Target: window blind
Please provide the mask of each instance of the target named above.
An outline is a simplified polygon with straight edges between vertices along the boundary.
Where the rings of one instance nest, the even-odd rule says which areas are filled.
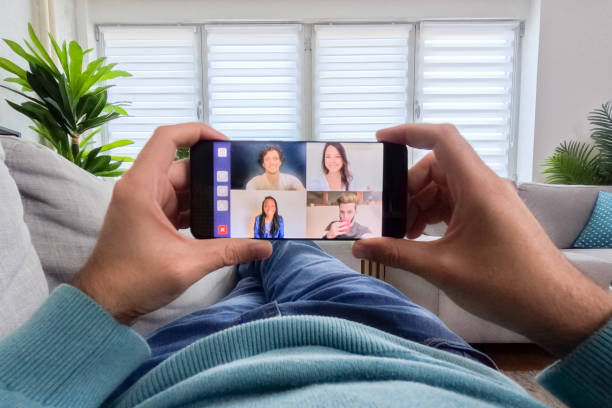
[[[412,26],[407,24],[362,25],[315,25],[314,30],[314,63],[313,67],[314,87],[314,138],[324,140],[374,140],[376,130],[406,122],[407,118],[408,84],[409,38]]]
[[[129,72],[134,76],[108,81],[115,86],[109,89],[109,101],[116,103],[125,101],[130,103],[125,108],[129,116],[117,119],[109,123],[106,130],[108,142],[123,139],[134,140],[134,144],[112,150],[113,155],[135,157],[158,126],[197,120],[197,111],[199,100],[199,72],[196,27],[155,27],[101,27],[104,53],[108,62],[118,63],[118,68]]]
[[[290,24],[262,25],[249,24],[233,25],[206,25],[208,96],[208,116],[210,125],[234,139],[301,139],[301,57],[303,50],[301,38],[301,26]]]
[[[514,110],[513,92],[515,85],[514,65],[516,56],[517,22],[425,22],[421,24],[417,76],[417,103],[420,110],[420,121],[434,123],[454,123],[488,165],[502,177],[508,176],[509,168],[508,155],[512,129],[512,117]]]

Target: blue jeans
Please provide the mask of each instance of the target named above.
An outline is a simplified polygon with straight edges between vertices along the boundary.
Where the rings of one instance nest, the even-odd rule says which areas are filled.
[[[295,315],[317,315],[341,318],[361,323],[413,341],[475,360],[494,368],[495,364],[488,356],[474,349],[458,336],[448,329],[440,319],[429,311],[415,304],[391,285],[377,279],[357,273],[323,251],[311,241],[273,241],[274,253],[268,260],[239,265],[238,272],[240,279],[234,289],[217,304],[178,319],[152,333],[147,340],[152,352],[152,356],[127,378],[114,395],[118,395],[150,370],[177,351],[211,334],[236,325],[264,318]]]

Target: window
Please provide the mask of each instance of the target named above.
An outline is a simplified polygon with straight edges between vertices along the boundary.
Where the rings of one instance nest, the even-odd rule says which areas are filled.
[[[233,139],[299,139],[303,136],[300,128],[301,100],[301,25],[246,25],[210,25],[206,27],[208,94],[208,123]]]
[[[123,139],[134,140],[134,144],[112,150],[115,155],[136,157],[157,126],[197,120],[197,111],[199,99],[199,70],[197,54],[198,35],[196,27],[105,27],[101,29],[101,36],[104,46],[104,54],[110,63],[118,63],[121,69],[131,72],[132,77],[118,79],[111,81],[113,87],[109,89],[109,102],[130,102],[125,108],[129,116],[116,119],[108,124],[104,136],[108,142]]]
[[[324,140],[372,140],[378,129],[407,122],[408,85],[409,39],[412,25],[386,25],[317,25],[314,29],[315,39],[313,72],[314,82],[314,138]]]
[[[421,25],[418,57],[417,83],[417,108],[420,112],[418,120],[430,123],[453,123],[473,146],[483,160],[502,177],[509,175],[509,156],[514,107],[515,67],[517,23],[470,23],[426,22]]]
[[[100,27],[103,54],[135,76],[112,81],[116,86],[110,90],[110,101],[132,101],[127,109],[130,116],[110,123],[105,132],[107,142],[125,137],[135,140],[137,144],[123,148],[122,154],[135,156],[157,125],[201,119],[234,139],[325,140],[373,140],[376,129],[414,121],[455,124],[489,166],[502,176],[513,175],[513,135],[516,112],[517,66],[519,23],[514,21],[429,21],[416,24],[403,23],[367,24],[214,24],[184,26]],[[422,154],[415,152],[413,160]]]

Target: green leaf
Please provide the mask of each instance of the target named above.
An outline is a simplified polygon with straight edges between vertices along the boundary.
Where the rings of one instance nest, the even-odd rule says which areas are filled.
[[[110,156],[104,155],[103,156],[99,156],[89,162],[89,165],[85,168],[92,173],[105,170],[109,165],[111,160]],[[88,159],[89,161],[89,157],[88,155]]]
[[[93,137],[94,136],[102,131],[102,128],[98,128],[89,134],[89,135],[82,139],[82,140],[80,144],[81,147],[84,147]]]
[[[36,65],[41,68],[47,70],[53,75],[54,75],[54,67],[50,67],[44,60],[37,52],[31,44],[26,40],[24,40],[24,42],[29,50],[33,53],[29,55],[36,59]]]
[[[59,89],[57,81],[55,77],[47,71],[32,64],[30,64],[30,72],[26,73],[28,83],[41,99],[47,95],[55,100],[59,100]]]
[[[60,100],[62,104],[65,115],[70,116],[75,123],[76,113],[74,103],[74,99],[71,94],[70,89],[67,78],[62,75],[59,79],[58,87],[60,95]]]
[[[113,171],[119,168],[122,164],[122,162],[114,162],[110,163],[102,170],[107,171]],[[106,157],[110,157],[111,161],[112,160],[112,156],[104,156]]]
[[[24,93],[11,88],[0,84],[0,87],[6,89],[32,101],[41,105],[43,105],[43,102],[28,95]],[[11,79],[13,78],[8,78]]]
[[[86,112],[86,115],[87,119],[96,118],[97,118],[107,104],[107,94],[106,92],[95,95],[97,96],[97,101],[93,108],[90,112]]]
[[[83,153],[83,157],[87,157],[83,165],[83,169],[87,169],[89,165],[89,162],[94,160],[97,156],[97,155],[100,151],[100,146],[89,151]]]
[[[79,124],[79,128],[80,134],[86,130],[97,127],[101,126],[105,123],[110,121],[120,116],[119,114],[115,113],[111,113],[111,114],[100,116],[96,118],[86,120],[80,123]]]
[[[85,95],[97,95],[101,93],[105,92],[110,88],[114,86],[115,85],[104,85],[106,86],[101,86],[94,89],[90,92]]]
[[[77,97],[82,95],[89,90],[89,89],[93,84],[89,80],[95,71],[102,65],[106,58],[107,57],[101,57],[89,63],[85,71],[82,75],[84,79],[80,87],[76,93]]]
[[[134,162],[134,158],[126,156],[111,156],[111,159],[114,160],[124,162]]]
[[[79,44],[75,41],[71,41],[69,45],[69,49],[70,63],[69,65],[71,89],[76,92],[80,89],[81,83],[81,77],[83,58],[84,53],[82,49]]]
[[[32,41],[41,54],[43,59],[47,62],[52,69],[56,75],[59,75],[59,71],[56,66],[55,63],[49,55],[44,47],[36,35],[33,28],[29,22],[28,27],[29,34]]]
[[[61,144],[53,138],[51,137],[47,131],[44,131],[34,126],[29,126],[29,128],[36,132],[38,134],[45,139],[51,143],[51,145],[55,147],[57,151],[61,154]]]
[[[69,82],[70,80],[70,67],[68,59],[68,52],[66,42],[65,40],[62,44],[62,52],[64,56],[67,69],[65,72],[66,77],[67,76]]]
[[[38,58],[27,53],[20,45],[13,41],[6,39],[4,39],[5,43],[18,55],[22,57],[24,59],[31,64],[33,64],[38,65],[39,63]]]
[[[19,105],[11,101],[6,101],[12,108],[34,120],[38,121],[42,123],[49,122],[49,116],[52,122],[53,120],[48,111],[43,108],[39,109],[35,109],[30,105],[28,105],[28,102]]]
[[[120,176],[125,173],[125,170],[116,170],[114,171],[102,171],[94,173],[94,175],[101,177],[116,177]]]
[[[133,144],[134,142],[130,140],[119,140],[114,142],[101,146],[101,152],[107,151],[116,148],[124,146]]]
[[[102,77],[111,71],[117,64],[116,63],[112,63],[107,65],[106,65],[99,68],[94,75],[92,75],[89,79],[85,80],[85,84],[82,86],[85,86],[87,90],[95,84],[101,81],[102,81]]]
[[[49,37],[55,52],[58,58],[63,69],[65,75],[69,75],[69,70],[67,58],[67,54],[63,51],[62,50],[53,36],[49,33]]]
[[[16,83],[22,86],[22,91],[27,92],[33,92],[29,84],[26,80],[22,80],[21,78],[14,78],[10,77],[12,78],[5,78],[4,81],[9,82]]]
[[[599,108],[591,112],[588,118],[592,126],[592,132],[591,137],[594,141],[596,146],[599,151],[600,167],[600,174],[604,177],[606,184],[612,184],[612,103],[609,102],[604,104]]]
[[[128,113],[120,106],[109,103],[107,103],[104,108],[102,112],[108,113],[112,112],[116,112],[123,116],[128,116]]]
[[[601,183],[601,178],[598,172],[598,157],[594,153],[594,147],[587,144],[574,141],[568,142],[564,142],[557,148],[552,156],[547,158],[544,165],[548,167],[541,173],[547,175],[546,182],[553,184],[564,184],[597,185]]]
[[[67,117],[64,113],[61,108],[56,101],[46,96],[43,100],[48,110],[53,115],[57,122],[67,129],[70,133],[75,127],[74,122],[72,117]]]
[[[118,70],[114,70],[107,73],[103,75],[102,76],[99,80],[101,81],[110,80],[119,77],[129,77],[133,76],[129,73],[125,71]]]
[[[9,60],[5,58],[0,57],[0,68],[4,69],[9,72],[15,75],[21,79],[26,81],[26,71]]]

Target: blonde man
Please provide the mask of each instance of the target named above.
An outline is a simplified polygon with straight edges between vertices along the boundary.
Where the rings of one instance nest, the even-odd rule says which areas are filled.
[[[357,209],[359,202],[357,195],[353,193],[344,193],[338,197],[336,201],[339,209],[339,220],[330,222],[325,230],[326,232],[322,239],[349,239],[370,238],[375,236],[369,228],[358,223],[355,220]]]

